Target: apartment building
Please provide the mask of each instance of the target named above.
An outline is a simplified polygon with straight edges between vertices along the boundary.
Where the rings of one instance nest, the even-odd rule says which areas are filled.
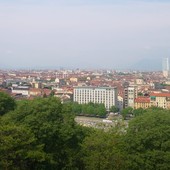
[[[74,96],[73,98],[74,102],[79,102],[77,103],[83,104],[91,102],[96,103],[103,103],[105,106],[107,110],[109,110],[111,106],[117,106],[117,88],[115,87],[95,87],[87,86],[84,86],[80,87],[74,87],[74,91],[73,96]]]
[[[15,87],[12,87],[11,89],[13,94],[20,94],[24,96],[28,96],[29,94],[29,87],[25,86],[19,86]]]
[[[135,98],[137,98],[137,86],[127,86],[129,87],[125,87],[124,90],[124,108],[129,107],[130,107],[134,108]]]
[[[153,106],[160,107],[166,109],[170,109],[170,93],[152,93],[150,94],[151,104]]]
[[[141,108],[146,109],[150,107],[151,107],[150,97],[137,97],[135,100],[134,109],[136,109]]]
[[[152,93],[151,92],[150,97],[139,97],[135,99],[135,103],[134,108],[136,109],[141,108],[146,109],[152,106],[159,107],[166,109],[170,109],[170,93],[162,93],[158,92],[160,93]]]

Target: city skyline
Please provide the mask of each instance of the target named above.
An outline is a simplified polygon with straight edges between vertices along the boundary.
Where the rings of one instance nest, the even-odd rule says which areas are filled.
[[[170,24],[168,20],[170,16],[170,2],[166,0],[161,1],[155,0],[136,0],[123,0],[119,1],[115,0],[98,1],[80,0],[82,1],[72,0],[73,1],[64,0],[55,2],[54,0],[49,1],[45,0],[41,1],[23,0],[25,1],[18,0],[14,1],[6,0],[0,0],[0,20],[1,24],[0,29],[0,68],[7,68],[89,68],[127,69],[148,70],[162,70],[162,58],[170,57]]]

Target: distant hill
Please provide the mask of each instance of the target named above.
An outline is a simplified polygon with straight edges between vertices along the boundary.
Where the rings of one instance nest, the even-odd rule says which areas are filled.
[[[158,71],[162,70],[162,63],[161,59],[155,58],[157,59],[146,58],[144,59],[143,59],[139,61],[132,65],[130,69],[140,70],[145,71]]]

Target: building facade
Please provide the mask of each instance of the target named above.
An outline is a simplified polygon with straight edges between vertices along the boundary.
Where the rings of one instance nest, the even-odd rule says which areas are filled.
[[[124,90],[124,108],[130,107],[134,108],[135,98],[137,98],[137,94],[138,90],[137,92],[137,86],[127,86],[129,87],[125,87]]]
[[[151,92],[150,97],[139,97],[135,99],[135,106],[134,108],[136,109],[141,108],[146,109],[153,106],[156,107],[158,107],[166,109],[170,109],[170,93],[152,93]]]
[[[141,108],[146,109],[150,107],[151,107],[150,97],[139,97],[135,99],[134,109],[138,109]]]
[[[20,94],[24,96],[28,96],[29,94],[29,87],[21,86],[17,86],[19,87],[13,87],[11,88],[11,92],[14,94]]]
[[[83,104],[91,102],[96,103],[103,103],[108,111],[112,105],[117,107],[117,88],[115,87],[91,87],[83,86],[81,87],[74,87],[74,91],[73,96],[74,96],[73,98],[74,102],[78,102],[79,104]]]
[[[152,93],[150,94],[151,104],[152,106],[159,107],[166,109],[170,109],[170,93]]]

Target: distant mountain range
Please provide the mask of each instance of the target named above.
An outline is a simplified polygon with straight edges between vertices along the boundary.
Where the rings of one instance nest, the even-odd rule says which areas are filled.
[[[145,71],[158,71],[162,70],[162,60],[160,59],[155,58],[157,59],[143,59],[138,62],[137,62],[134,64],[130,66],[130,69]]]

